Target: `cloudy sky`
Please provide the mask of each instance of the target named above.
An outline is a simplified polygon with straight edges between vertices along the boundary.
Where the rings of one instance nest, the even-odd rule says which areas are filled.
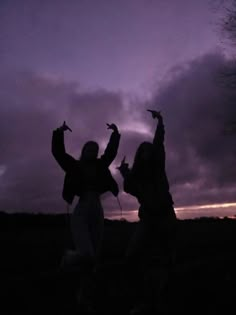
[[[122,180],[114,169],[125,154],[130,165],[139,142],[152,139],[155,123],[145,110],[149,107],[162,110],[166,126],[167,172],[176,208],[187,213],[187,207],[204,206],[213,216],[217,210],[210,205],[236,203],[236,155],[235,136],[223,134],[224,124],[236,116],[235,101],[236,96],[233,90],[227,88],[222,73],[232,66],[232,49],[223,40],[219,25],[224,12],[220,1],[191,0],[77,0],[11,1],[3,0],[0,4],[0,138],[0,211],[65,212],[65,204],[61,197],[63,174],[51,155],[51,131],[66,120],[74,132],[65,134],[67,151],[77,158],[85,141],[94,139],[99,142],[101,154],[111,133],[106,128],[106,123],[117,123],[122,136],[118,155],[111,169],[121,188],[120,197],[124,211],[135,210],[138,206],[137,201],[122,192]],[[107,193],[103,198],[105,213],[116,213],[118,206],[116,199]],[[226,210],[216,208],[224,215]]]

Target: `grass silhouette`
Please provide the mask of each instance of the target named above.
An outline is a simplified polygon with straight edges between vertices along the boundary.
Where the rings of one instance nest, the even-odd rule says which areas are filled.
[[[74,291],[79,282],[79,276],[75,273],[61,273],[57,272],[65,248],[73,248],[66,224],[66,215],[46,215],[12,214],[0,213],[0,236],[1,253],[0,266],[1,280],[0,289],[1,297],[0,310],[1,314],[17,314],[21,312],[25,314],[77,314]],[[166,295],[169,312],[181,312],[217,311],[228,312],[234,304],[236,292],[235,287],[236,274],[235,270],[236,254],[235,248],[236,238],[236,220],[230,219],[203,218],[192,220],[178,220],[177,261]],[[105,220],[105,235],[101,260],[95,280],[95,300],[99,313],[108,314],[118,313],[126,314],[132,303],[139,299],[142,291],[140,287],[139,276],[132,278],[132,282],[128,282],[129,275],[123,263],[123,258],[127,243],[134,230],[136,224],[125,221],[115,221]]]

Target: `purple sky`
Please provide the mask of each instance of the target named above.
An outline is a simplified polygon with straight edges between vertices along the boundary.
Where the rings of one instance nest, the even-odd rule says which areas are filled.
[[[45,75],[53,76],[66,80],[75,80],[85,87],[101,87],[111,90],[121,89],[128,92],[132,91],[136,94],[148,92],[155,79],[162,79],[168,69],[177,64],[181,63],[215,49],[220,43],[216,25],[219,13],[216,9],[217,5],[213,1],[175,0],[90,0],[49,1],[27,0],[18,1],[1,1],[1,52],[5,65],[14,68],[29,69]]]
[[[43,1],[0,1],[0,114],[1,118],[0,131],[1,136],[0,147],[0,210],[57,212],[66,210],[61,197],[63,174],[51,156],[50,147],[52,130],[66,120],[73,130],[73,134],[66,134],[66,144],[68,152],[79,157],[81,147],[85,141],[93,139],[98,141],[102,152],[110,134],[105,123],[115,122],[120,128],[122,137],[118,156],[112,168],[113,173],[122,188],[121,178],[114,168],[125,154],[131,165],[136,148],[141,141],[151,139],[155,124],[145,111],[147,107],[162,109],[166,124],[167,170],[176,207],[217,203],[236,202],[236,155],[235,136],[226,136],[222,134],[223,124],[235,115],[235,93],[225,88],[220,75],[231,63],[228,57],[231,48],[223,46],[219,28],[219,19],[223,12],[217,5],[217,1],[157,0]],[[121,199],[124,210],[137,209],[137,202],[122,192]],[[109,193],[103,197],[106,211],[118,210],[116,200]]]

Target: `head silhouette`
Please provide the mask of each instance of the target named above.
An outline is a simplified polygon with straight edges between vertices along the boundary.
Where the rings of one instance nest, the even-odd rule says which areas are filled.
[[[136,152],[134,161],[138,163],[144,163],[148,162],[152,159],[153,149],[153,144],[149,142],[144,142],[140,144]]]
[[[83,146],[80,159],[82,160],[91,161],[97,159],[99,148],[98,143],[94,141],[89,141]]]
[[[149,142],[144,142],[140,144],[136,152],[133,165],[133,168],[132,168],[135,173],[138,172],[138,173],[144,168],[150,168],[153,164],[153,144]]]

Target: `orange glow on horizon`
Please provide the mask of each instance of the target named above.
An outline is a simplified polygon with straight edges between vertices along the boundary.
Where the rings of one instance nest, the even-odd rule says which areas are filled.
[[[174,207],[175,210],[178,211],[192,210],[205,209],[210,209],[208,208],[216,209],[223,208],[236,207],[236,202],[231,202],[233,203],[227,203],[211,204],[199,205],[195,205],[179,207]],[[125,210],[126,213],[126,211],[131,212],[138,212],[138,210],[137,209],[134,209],[130,210]]]
[[[228,203],[212,204],[198,205],[190,206],[180,207],[176,207],[175,210],[180,211],[188,210],[201,209],[216,209],[223,208],[236,207],[236,202],[232,202],[234,203]]]
[[[236,201],[231,203],[206,204],[204,205],[196,205],[181,207],[176,207],[174,208],[178,218],[192,218],[208,216],[213,216],[221,218],[224,217],[229,217],[235,218],[236,214]],[[115,211],[112,213],[107,213],[107,216],[112,219],[119,219],[123,218],[128,220],[129,221],[137,221],[138,219],[138,211],[137,209],[133,209],[131,210],[123,210],[123,212],[122,217],[119,209],[119,211]],[[224,211],[229,210],[226,212]]]

